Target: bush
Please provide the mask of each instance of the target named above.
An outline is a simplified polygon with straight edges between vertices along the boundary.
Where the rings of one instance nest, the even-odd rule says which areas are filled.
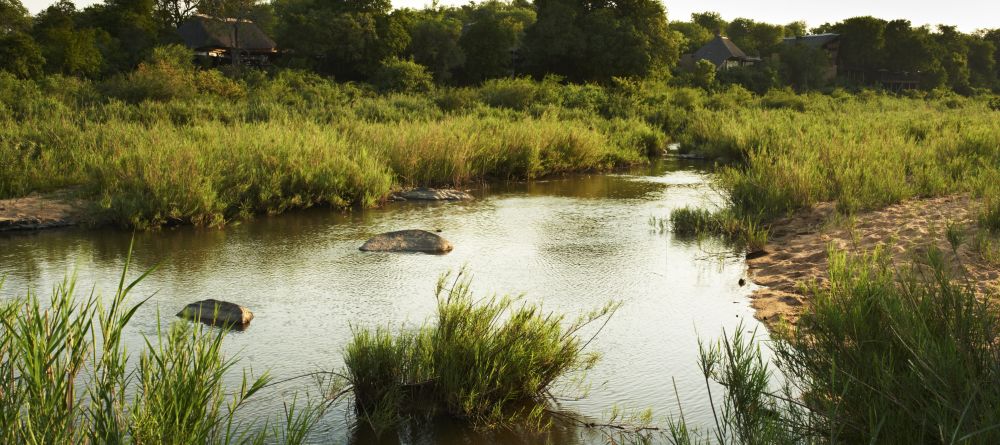
[[[464,420],[477,427],[491,429],[515,426],[524,422],[538,424],[550,402],[554,384],[561,378],[589,370],[596,362],[598,355],[584,352],[585,341],[579,336],[581,330],[596,321],[610,316],[618,306],[610,304],[573,322],[566,322],[563,317],[544,313],[539,306],[523,304],[512,298],[491,298],[475,302],[463,273],[459,274],[447,289],[448,276],[442,276],[437,287],[437,312],[433,324],[394,335],[383,329],[357,330],[345,353],[348,380],[352,383],[358,416],[379,431],[394,426],[409,413],[418,411],[425,415],[443,414]]]
[[[405,92],[412,93],[429,91],[434,88],[433,78],[424,66],[410,60],[393,58],[383,61],[372,77],[372,84],[382,92]]]
[[[439,88],[435,96],[434,101],[441,110],[447,112],[453,112],[465,110],[472,108],[477,104],[478,100],[476,92],[469,88]]]
[[[492,107],[505,108],[521,111],[530,109],[534,106],[556,105],[560,103],[562,87],[559,83],[561,79],[556,76],[548,76],[541,82],[537,82],[527,77],[512,79],[503,78],[490,80],[484,83],[479,89],[481,100]]]
[[[189,99],[197,93],[194,68],[191,60],[192,56],[191,51],[180,45],[170,45],[155,48],[149,59],[141,64],[134,72],[114,78],[104,84],[106,94],[134,103],[145,100],[164,101],[179,99]]]
[[[989,100],[988,104],[988,108],[994,111],[1000,112],[1000,97],[994,97]]]
[[[789,109],[801,112],[807,111],[808,101],[806,97],[800,95],[789,89],[774,89],[769,91],[762,97],[761,102],[762,106],[772,109]]]

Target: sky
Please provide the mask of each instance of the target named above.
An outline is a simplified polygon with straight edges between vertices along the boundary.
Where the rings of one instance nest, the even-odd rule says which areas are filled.
[[[799,20],[805,20],[810,28],[829,22],[833,23],[849,17],[869,15],[886,19],[907,18],[916,25],[929,25],[946,24],[955,25],[965,33],[984,28],[1000,28],[1000,0],[954,0],[942,1],[920,0],[842,0],[826,2],[807,0],[664,0],[668,11],[668,19],[686,21],[692,12],[717,11],[727,20],[742,17],[770,23],[783,24]],[[419,8],[431,3],[430,0],[392,0],[395,8],[407,7]],[[48,0],[21,0],[32,13],[36,13],[54,1]],[[439,0],[440,5],[458,5],[468,3],[468,0]],[[95,0],[75,0],[77,7],[81,8],[96,2]]]

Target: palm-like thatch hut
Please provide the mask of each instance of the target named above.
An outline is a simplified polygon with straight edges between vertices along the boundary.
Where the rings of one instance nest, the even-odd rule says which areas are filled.
[[[183,22],[178,28],[178,33],[186,46],[192,49],[197,57],[209,60],[212,64],[221,65],[236,63],[261,66],[269,64],[279,52],[276,43],[254,22],[246,19],[218,18],[205,15],[194,15]]]

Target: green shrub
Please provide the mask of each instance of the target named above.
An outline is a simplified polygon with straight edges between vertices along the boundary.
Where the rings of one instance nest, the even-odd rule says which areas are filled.
[[[433,77],[424,66],[413,61],[394,58],[390,58],[382,62],[372,77],[371,83],[382,92],[403,92],[414,93],[430,91],[433,87]]]
[[[808,103],[806,98],[789,89],[780,90],[776,89],[772,89],[765,94],[761,99],[761,103],[764,107],[774,109],[780,109],[784,108],[802,112],[806,111]]]
[[[536,82],[528,78],[519,78],[517,79],[493,79],[485,82],[479,90],[482,101],[488,105],[495,107],[508,108],[516,110],[525,110],[535,103],[539,95],[540,85]]]
[[[456,112],[471,109],[478,103],[477,93],[473,89],[467,88],[439,88],[435,94],[434,101],[441,110],[447,112]]]

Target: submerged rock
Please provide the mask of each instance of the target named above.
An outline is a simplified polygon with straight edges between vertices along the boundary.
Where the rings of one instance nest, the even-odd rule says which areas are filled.
[[[206,299],[188,305],[176,314],[179,317],[201,322],[212,325],[222,325],[229,326],[244,327],[249,324],[254,317],[253,313],[248,309],[233,303],[211,299]]]
[[[440,201],[444,200],[449,201],[466,200],[470,200],[474,199],[472,195],[464,191],[451,189],[437,189],[420,187],[403,191],[396,194],[395,197],[400,200],[429,200]]]
[[[391,252],[410,252],[443,253],[450,252],[453,248],[452,244],[442,237],[430,232],[422,230],[403,230],[380,234],[370,239],[360,247],[360,251]]]

